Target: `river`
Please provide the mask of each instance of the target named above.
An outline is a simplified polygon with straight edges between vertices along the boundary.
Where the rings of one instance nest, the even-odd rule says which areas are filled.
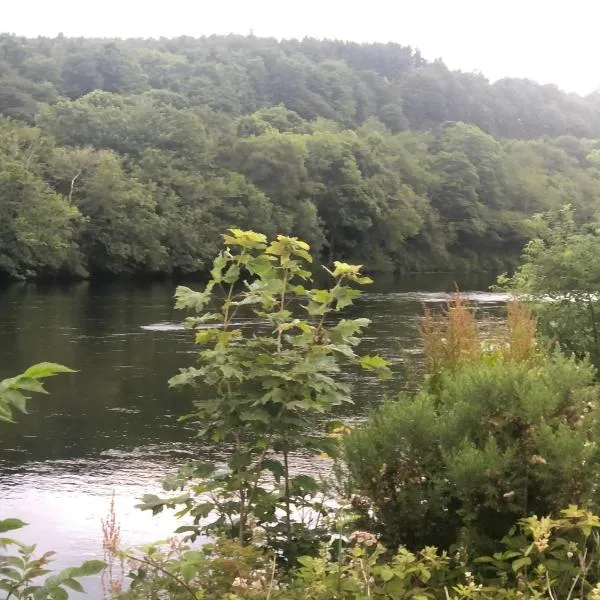
[[[194,362],[192,335],[178,326],[183,315],[173,309],[174,284],[162,282],[141,283],[104,283],[82,282],[65,285],[14,284],[0,290],[0,378],[11,376],[40,361],[59,362],[77,370],[75,374],[57,377],[47,383],[51,395],[31,399],[31,415],[19,416],[17,425],[0,424],[0,518],[18,517],[30,524],[18,536],[25,541],[37,541],[41,551],[56,550],[58,568],[101,555],[101,519],[106,515],[113,493],[124,546],[159,540],[177,527],[170,515],[151,516],[134,508],[141,495],[158,490],[157,480],[187,458],[202,456],[203,448],[191,428],[182,426],[176,419],[191,407],[192,393],[169,390],[167,378]],[[355,405],[342,416],[356,421],[385,396],[395,396],[405,385],[404,371],[409,356],[418,357],[417,321],[425,303],[442,304],[456,281],[483,313],[493,317],[504,303],[504,296],[485,292],[491,281],[490,277],[469,278],[446,275],[422,275],[370,285],[349,314],[373,319],[360,349],[364,353],[379,353],[393,362],[394,378],[383,382],[373,378],[349,376],[353,383]]]

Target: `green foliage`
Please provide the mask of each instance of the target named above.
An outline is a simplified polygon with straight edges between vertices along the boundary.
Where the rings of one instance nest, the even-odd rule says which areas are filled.
[[[523,257],[523,263],[511,278],[504,276],[499,279],[499,287],[524,296],[532,305],[537,315],[541,332],[550,343],[558,343],[564,351],[572,352],[581,357],[588,355],[595,366],[600,366],[600,324],[598,320],[600,313],[600,273],[593,258],[600,250],[600,237],[596,229],[579,227],[575,224],[573,210],[568,206],[558,211],[538,218],[536,222],[538,235],[526,246]]]
[[[124,600],[166,597],[176,600],[204,598],[208,600],[226,599],[269,600],[362,600],[366,598],[397,600],[420,599],[460,600],[575,599],[596,599],[600,588],[600,519],[590,511],[571,505],[556,517],[525,517],[496,547],[492,555],[468,555],[464,548],[450,555],[431,546],[414,551],[401,547],[394,553],[387,552],[372,533],[357,530],[338,547],[323,545],[318,555],[300,557],[298,567],[288,574],[282,573],[270,557],[248,547],[243,548],[230,541],[219,540],[196,551],[176,543],[148,548],[145,554],[127,555],[132,564],[132,588],[117,598]]]
[[[141,507],[157,512],[165,506],[184,505],[179,515],[192,515],[194,524],[180,529],[196,536],[204,530],[216,530],[237,538],[242,545],[249,540],[252,524],[263,529],[269,545],[280,549],[290,563],[302,552],[310,551],[315,539],[325,532],[321,526],[308,530],[307,524],[294,518],[295,512],[309,509],[316,515],[327,516],[327,509],[316,497],[320,487],[316,477],[294,473],[289,456],[297,451],[314,457],[324,452],[334,456],[337,444],[316,421],[327,417],[335,407],[351,401],[349,386],[338,379],[344,363],[355,363],[382,376],[390,376],[386,361],[376,356],[359,357],[354,350],[369,319],[339,319],[338,313],[352,304],[360,292],[351,286],[371,283],[370,279],[362,275],[360,266],[335,261],[333,270],[325,269],[332,280],[331,288],[315,289],[304,286],[312,278],[307,268],[312,261],[309,245],[295,238],[279,235],[270,242],[263,234],[231,228],[223,237],[226,247],[214,260],[210,280],[202,293],[180,286],[176,293],[176,307],[196,313],[186,321],[195,332],[196,343],[201,347],[197,366],[186,368],[170,380],[171,386],[198,385],[204,386],[194,412],[183,419],[194,422],[200,437],[229,448],[226,465],[189,465],[180,474],[180,478],[166,483],[171,489],[183,485],[189,489],[176,499],[163,500],[155,496],[146,496]],[[263,322],[266,333],[249,335],[234,320],[245,309]],[[205,310],[219,302],[218,312]],[[286,515],[282,520],[278,515],[279,509]]]
[[[36,545],[28,545],[11,538],[1,537],[0,542],[0,550],[13,553],[0,554],[0,590],[7,593],[5,597],[26,600],[56,600],[67,599],[69,595],[68,590],[73,590],[77,592],[85,592],[78,578],[98,574],[105,566],[102,561],[92,560],[86,561],[79,566],[68,568],[47,577],[41,582],[39,579],[51,571],[47,568],[51,563],[54,552],[47,552],[39,556],[35,555]],[[26,524],[16,519],[5,519],[0,521],[0,533],[21,528]]]
[[[196,548],[173,540],[168,543],[159,543],[143,548],[141,552],[119,552],[120,558],[126,558],[131,566],[129,574],[130,586],[128,590],[117,596],[120,600],[137,600],[166,597],[170,600],[220,600],[226,598],[237,598],[240,591],[244,589],[243,598],[264,598],[274,581],[273,560],[258,549],[248,546],[239,546],[234,540],[218,539],[213,543],[208,543]]]
[[[27,414],[27,407],[28,393],[47,393],[44,388],[40,380],[61,373],[72,373],[72,370],[59,364],[45,362],[34,365],[30,367],[20,375],[0,381],[0,421],[13,422],[13,417],[15,412],[19,412],[23,414]]]
[[[501,348],[474,356],[461,354],[462,359],[426,377],[423,389],[412,397],[404,395],[374,411],[366,425],[351,432],[344,440],[346,461],[357,493],[355,505],[361,513],[365,525],[380,533],[384,542],[391,546],[404,544],[412,549],[432,544],[446,548],[462,544],[470,551],[485,551],[506,534],[519,518],[534,514],[556,514],[562,506],[573,502],[594,509],[598,506],[598,474],[600,456],[596,442],[600,415],[592,365],[555,352],[547,356],[541,352],[509,352]]]
[[[597,94],[584,99],[527,81],[503,80],[490,85],[482,76],[449,71],[440,60],[430,64],[409,47],[310,40],[284,41],[236,36],[150,40],[25,39],[0,34],[0,273],[13,277],[27,277],[206,273],[220,244],[218,232],[232,226],[304,238],[325,265],[333,258],[367,264],[372,271],[511,269],[532,232],[527,217],[573,202],[582,222],[594,218],[600,193],[599,140],[574,136],[600,136],[600,115]]]

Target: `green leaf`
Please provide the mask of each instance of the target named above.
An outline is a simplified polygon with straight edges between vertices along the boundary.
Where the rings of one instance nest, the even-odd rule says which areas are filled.
[[[80,582],[75,579],[71,578],[68,578],[64,580],[63,585],[64,585],[78,592],[82,593],[86,592]]]
[[[224,269],[229,261],[229,257],[224,252],[220,252],[214,260],[213,262],[213,266],[210,272],[211,276],[214,281],[218,283],[222,281],[222,274]]]
[[[522,558],[515,560],[512,564],[512,568],[513,572],[516,572],[523,567],[526,566],[530,565],[532,561],[530,557],[522,557]]]
[[[61,373],[74,373],[75,371],[65,366],[55,363],[47,362],[43,362],[30,366],[23,374],[23,378],[37,379],[49,377]]]
[[[384,359],[378,355],[366,355],[360,358],[360,363],[361,367],[368,370],[375,370],[383,368],[388,367],[389,363]]]
[[[240,267],[236,264],[232,264],[228,269],[223,277],[223,281],[228,284],[233,284],[238,280],[240,273]]]
[[[210,301],[212,292],[212,287],[209,283],[203,292],[197,292],[185,286],[177,286],[175,294],[175,308],[180,309],[189,309],[197,312],[201,312],[209,301]]]
[[[60,587],[53,587],[47,590],[52,600],[68,600],[68,595],[67,591]]]
[[[256,408],[257,409],[246,410],[242,411],[239,416],[241,421],[258,421],[264,423],[268,425],[270,423],[271,419],[270,415],[266,411]]]
[[[48,394],[44,388],[42,383],[36,379],[20,377],[10,386],[16,389],[37,393],[44,394]]]
[[[20,529],[28,524],[16,518],[10,518],[6,519],[0,520],[0,534],[8,531],[13,530]]]
[[[201,566],[190,562],[186,562],[182,564],[180,569],[180,573],[184,581],[189,581],[194,578],[200,567]]]
[[[27,398],[21,393],[16,390],[12,389],[8,389],[0,391],[0,402],[4,401],[8,403],[15,408],[24,414],[27,414],[26,406],[27,402]]]
[[[88,560],[83,563],[80,566],[70,569],[70,577],[83,577],[95,575],[102,571],[106,567],[106,563],[100,560]]]
[[[166,503],[166,501],[153,494],[147,494],[142,497],[141,503],[137,504],[136,507],[142,510],[151,510],[153,514],[157,514],[162,511]]]
[[[284,476],[285,472],[284,466],[282,462],[278,460],[272,459],[268,459],[263,462],[264,468],[272,473],[275,478],[278,479]]]

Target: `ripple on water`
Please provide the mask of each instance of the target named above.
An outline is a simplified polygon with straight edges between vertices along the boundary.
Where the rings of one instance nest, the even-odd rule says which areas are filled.
[[[445,303],[452,299],[453,294],[442,292],[414,292],[370,293],[366,292],[361,295],[360,300],[364,301],[381,303],[382,302],[396,302],[409,303],[413,302],[430,303]],[[470,292],[461,292],[461,296],[465,299],[476,304],[499,304],[508,301],[513,296],[505,293],[472,291]]]

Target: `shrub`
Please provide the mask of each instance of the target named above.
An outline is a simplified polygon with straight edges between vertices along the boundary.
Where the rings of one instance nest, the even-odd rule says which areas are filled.
[[[559,211],[541,216],[537,219],[538,235],[528,243],[524,251],[522,263],[511,278],[504,275],[499,278],[497,287],[518,294],[530,303],[538,318],[540,335],[552,344],[558,343],[564,351],[572,352],[581,357],[588,355],[595,366],[600,368],[600,270],[595,259],[600,251],[600,237],[598,228],[580,228],[575,224],[572,209],[568,206]]]
[[[173,542],[148,549],[146,554],[130,557],[132,585],[128,591],[114,597],[123,600],[142,600],[164,598],[171,600],[345,600],[383,599],[388,600],[430,599],[449,600],[558,600],[596,600],[600,594],[600,518],[584,509],[569,505],[557,518],[531,517],[521,519],[513,531],[486,556],[470,556],[460,552],[450,554],[431,546],[412,551],[404,547],[389,553],[373,533],[356,530],[344,546],[323,545],[319,555],[299,558],[299,567],[288,573],[279,572],[273,559],[248,546],[242,547],[230,540],[219,540],[197,551]]]
[[[524,310],[513,307],[507,335],[509,342],[492,351],[481,351],[476,361],[471,354],[461,362],[453,359],[435,365],[438,371],[426,379],[423,389],[412,397],[404,395],[379,407],[364,426],[352,431],[344,440],[346,462],[358,496],[355,502],[364,526],[380,533],[383,542],[391,548],[403,544],[413,549],[432,544],[446,549],[459,543],[473,551],[485,552],[511,529],[520,518],[535,514],[554,514],[570,502],[594,509],[598,506],[600,456],[596,440],[599,430],[598,392],[593,384],[594,368],[587,362],[569,358],[556,351],[548,356],[531,344],[531,321]]]
[[[389,373],[386,361],[377,356],[360,356],[355,352],[363,329],[369,324],[369,319],[343,319],[339,315],[361,293],[355,287],[372,281],[360,274],[361,266],[335,262],[332,270],[326,269],[332,287],[320,290],[307,285],[311,282],[309,245],[297,239],[281,235],[269,242],[263,234],[232,229],[224,237],[226,248],[216,257],[207,286],[201,293],[180,286],[176,291],[177,307],[194,313],[187,321],[200,347],[197,366],[184,369],[169,382],[174,386],[202,384],[194,412],[184,418],[197,426],[199,436],[221,446],[228,455],[223,464],[190,464],[166,484],[169,489],[184,488],[185,493],[174,500],[147,495],[141,507],[156,511],[179,504],[184,506],[181,514],[191,515],[193,522],[181,528],[194,538],[204,531],[235,537],[242,546],[250,540],[252,526],[259,526],[266,533],[268,546],[278,549],[280,560],[292,563],[296,557],[318,546],[321,534],[329,535],[324,528],[309,528],[293,514],[306,508],[326,517],[328,509],[315,499],[320,486],[317,478],[291,470],[290,454],[300,451],[310,456],[336,452],[338,444],[327,436],[323,421],[335,407],[351,401],[350,388],[339,379],[344,363],[353,363],[386,377]],[[235,315],[246,308],[266,326],[262,332],[248,332],[235,324]],[[210,304],[218,306],[218,312],[204,312]]]

